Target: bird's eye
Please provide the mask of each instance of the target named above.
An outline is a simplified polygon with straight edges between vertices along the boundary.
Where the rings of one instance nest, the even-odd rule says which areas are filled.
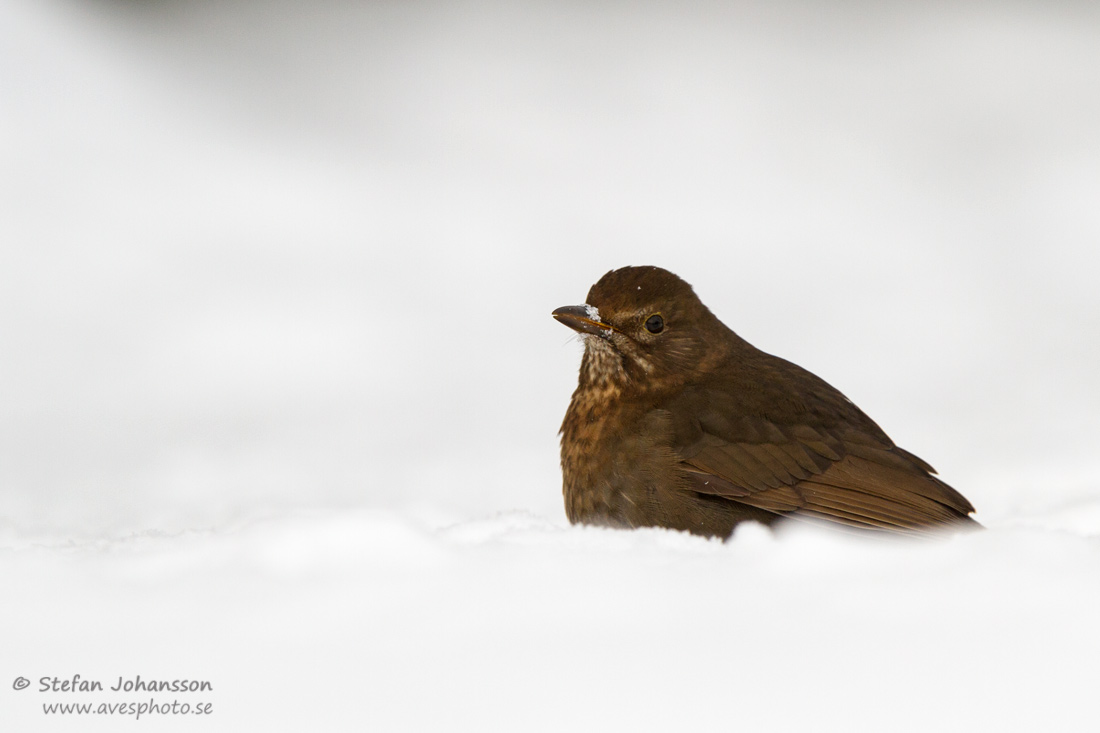
[[[656,334],[661,332],[664,327],[664,322],[663,317],[659,314],[652,314],[645,322],[645,328],[651,333]]]

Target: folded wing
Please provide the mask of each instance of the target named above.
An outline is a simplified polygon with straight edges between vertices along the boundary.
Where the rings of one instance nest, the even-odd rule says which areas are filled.
[[[843,411],[832,410],[820,417],[803,405],[791,406],[790,415],[745,415],[720,392],[691,391],[680,398],[696,403],[670,413],[693,417],[674,425],[674,448],[682,458],[689,490],[793,517],[826,520],[860,528],[922,534],[946,525],[976,524],[968,515],[974,508],[961,494],[934,476],[932,466],[898,447],[854,405]]]

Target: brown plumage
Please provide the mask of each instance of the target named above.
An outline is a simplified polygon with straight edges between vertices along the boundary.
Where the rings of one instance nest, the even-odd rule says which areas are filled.
[[[782,516],[822,521],[863,529],[922,534],[947,527],[979,526],[968,515],[975,510],[963,496],[935,476],[931,465],[898,447],[872,420],[835,388],[799,366],[755,349],[717,319],[680,277],[658,267],[626,267],[608,273],[590,289],[586,305],[558,308],[553,317],[582,334],[585,344],[579,380],[560,431],[565,504],[569,521],[622,527],[663,526],[710,536],[728,537],[738,522],[750,519],[770,524]]]

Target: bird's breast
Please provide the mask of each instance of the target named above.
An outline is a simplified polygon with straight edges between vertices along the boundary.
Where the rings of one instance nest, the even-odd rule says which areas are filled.
[[[669,447],[670,428],[659,412],[620,398],[621,394],[611,398],[604,390],[580,387],[574,395],[562,426],[561,459],[566,513],[571,522],[627,527],[656,525],[661,508],[661,494],[680,480],[679,460]]]

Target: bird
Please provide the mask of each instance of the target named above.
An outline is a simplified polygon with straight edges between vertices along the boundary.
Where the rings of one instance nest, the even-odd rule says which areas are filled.
[[[570,523],[626,528],[663,527],[726,540],[740,522],[755,521],[769,526],[797,519],[851,532],[932,536],[943,531],[981,527],[970,515],[976,510],[965,497],[938,477],[930,464],[896,445],[872,419],[832,385],[800,366],[757,349],[725,325],[701,301],[690,284],[668,270],[654,266],[629,266],[609,271],[592,286],[583,305],[557,307],[552,317],[580,334],[584,344],[578,382],[560,429],[564,504]]]

